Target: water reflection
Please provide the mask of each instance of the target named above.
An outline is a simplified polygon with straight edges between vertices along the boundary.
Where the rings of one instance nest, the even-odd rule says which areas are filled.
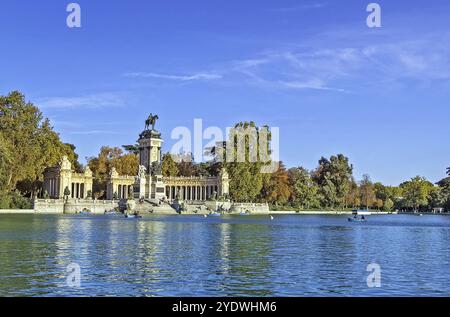
[[[227,217],[214,219],[195,216],[156,216],[141,220],[133,220],[112,216],[28,216],[9,215],[0,217],[0,296],[29,295],[54,296],[62,295],[85,296],[108,295],[141,296],[250,296],[393,295],[450,295],[450,271],[443,269],[450,264],[450,217],[415,217],[411,216],[373,217],[365,224],[348,223],[345,217],[331,216],[279,216],[273,221],[265,217]],[[368,263],[379,263],[382,268],[382,289],[369,289],[366,284]],[[77,289],[66,286],[66,266],[71,263],[78,263],[82,270],[82,287]]]

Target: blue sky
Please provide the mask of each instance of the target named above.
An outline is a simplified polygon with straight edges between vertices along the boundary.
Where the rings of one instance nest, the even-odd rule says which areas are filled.
[[[435,182],[445,176],[445,168],[450,166],[449,126],[450,64],[450,3],[446,1],[378,1],[382,8],[382,29],[369,29],[366,25],[366,6],[370,1],[353,0],[269,1],[256,0],[236,1],[147,1],[141,0],[127,1],[79,0],[82,10],[82,29],[69,29],[66,25],[66,7],[69,1],[59,0],[32,1],[12,0],[0,3],[0,95],[19,89],[49,117],[64,141],[75,144],[81,158],[97,154],[101,145],[132,144],[143,129],[143,121],[150,112],[159,114],[158,128],[166,138],[166,151],[171,148],[170,132],[177,126],[193,127],[194,118],[202,118],[205,126],[227,127],[245,119],[280,127],[280,158],[289,166],[316,167],[319,157],[343,153],[351,158],[357,179],[367,172],[374,180],[394,185],[416,175],[423,175]]]

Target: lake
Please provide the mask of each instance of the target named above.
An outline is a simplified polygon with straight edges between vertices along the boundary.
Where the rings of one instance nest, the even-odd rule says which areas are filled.
[[[346,216],[299,216],[295,215],[275,216],[273,220],[266,216],[233,216],[204,218],[200,216],[154,216],[142,219],[126,219],[120,216],[36,215],[0,215],[0,296],[385,296],[450,296],[450,217],[434,215],[420,217],[409,215],[370,216],[366,223],[349,223]],[[381,287],[368,287],[368,264],[380,265]],[[67,267],[73,263],[80,268],[80,287],[67,283]]]

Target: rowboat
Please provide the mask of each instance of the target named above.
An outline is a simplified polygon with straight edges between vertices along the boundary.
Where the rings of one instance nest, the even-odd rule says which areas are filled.
[[[362,217],[363,218],[356,217],[352,217],[354,218],[348,218],[348,221],[351,222],[366,222],[366,219]]]

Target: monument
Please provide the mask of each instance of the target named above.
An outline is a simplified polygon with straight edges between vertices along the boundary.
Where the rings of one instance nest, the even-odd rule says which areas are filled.
[[[131,146],[139,156],[139,168],[134,175],[120,175],[114,167],[110,169],[106,182],[105,194],[106,198],[105,202],[128,204],[132,205],[139,201],[147,203],[157,209],[159,207],[176,212],[170,206],[175,202],[185,202],[189,204],[203,204],[207,201],[227,197],[229,193],[229,180],[227,172],[223,169],[217,176],[206,177],[202,176],[184,177],[167,177],[162,174],[162,157],[161,152],[164,141],[161,134],[155,128],[159,116],[150,114],[146,120],[144,129],[139,135],[136,146]],[[64,157],[59,166],[46,169],[44,176],[44,188],[49,194],[50,198],[57,199],[63,197],[65,188],[71,191],[68,200],[77,200],[79,205],[81,200],[91,199],[93,178],[91,170],[87,167],[83,173],[76,173],[72,171],[70,162]]]

